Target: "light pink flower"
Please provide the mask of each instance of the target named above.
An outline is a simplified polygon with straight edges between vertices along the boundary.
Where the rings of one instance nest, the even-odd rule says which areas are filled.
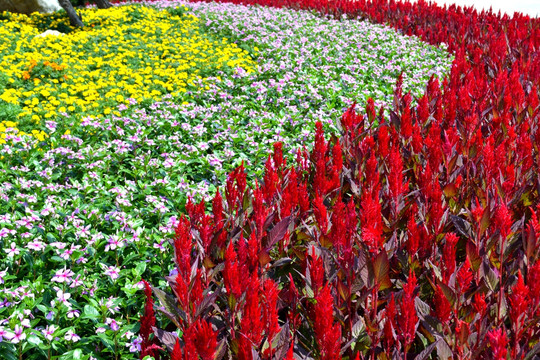
[[[108,276],[114,281],[117,279],[118,279],[120,270],[118,267],[112,266],[107,266],[106,265],[104,274]]]

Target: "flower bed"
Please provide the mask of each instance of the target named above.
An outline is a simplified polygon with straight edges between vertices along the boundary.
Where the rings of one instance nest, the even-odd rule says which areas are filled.
[[[129,23],[138,28],[150,21],[165,18],[180,25],[184,22],[204,39],[220,40],[214,49],[229,49],[247,69],[223,62],[201,74],[211,54],[193,46],[194,64],[187,70],[188,76],[206,78],[176,96],[168,96],[155,103],[143,94],[140,102],[124,95],[123,101],[106,103],[96,99],[89,110],[42,118],[36,122],[3,99],[0,108],[10,118],[0,126],[6,141],[0,145],[0,252],[0,353],[7,358],[134,358],[140,344],[138,319],[143,308],[142,277],[165,289],[166,283],[160,278],[174,268],[168,240],[173,236],[188,194],[209,197],[216,185],[243,159],[250,164],[249,180],[262,173],[270,141],[283,139],[286,158],[304,137],[310,138],[305,129],[314,128],[316,119],[325,118],[324,128],[335,133],[338,114],[349,104],[348,98],[376,97],[377,104],[388,106],[394,100],[389,90],[398,71],[384,74],[385,79],[371,78],[356,70],[353,55],[343,55],[345,45],[356,43],[370,48],[355,32],[368,31],[376,35],[378,60],[366,61],[376,72],[383,62],[393,62],[404,70],[406,87],[417,94],[432,74],[445,74],[451,58],[442,50],[401,36],[386,28],[350,21],[338,22],[302,12],[303,25],[323,29],[328,53],[324,58],[325,63],[332,78],[318,80],[317,63],[307,57],[301,66],[290,60],[292,50],[316,52],[325,50],[306,46],[301,36],[294,39],[289,49],[269,51],[273,33],[261,26],[250,30],[256,39],[235,38],[232,33],[244,23],[234,22],[235,15],[244,19],[250,14],[270,14],[267,10],[229,6],[223,25],[230,21],[232,30],[220,36],[224,29],[214,24],[208,29],[183,8],[158,10],[139,7],[111,10],[111,18],[84,30],[77,30],[61,39],[38,40],[52,46],[58,42],[72,43],[70,35],[80,40],[80,44],[92,57],[96,54],[88,49],[100,39],[89,35],[99,31],[109,34],[111,24],[117,24],[129,38]],[[16,77],[2,77],[3,95],[11,89],[26,96],[19,88],[27,85],[32,92],[45,83],[50,96],[75,85],[65,81],[63,75],[86,76],[89,84],[100,85],[82,67],[78,73],[69,73],[75,65],[63,67],[70,59],[35,58],[35,62],[13,62],[20,71]],[[21,36],[29,39],[49,26],[68,32],[65,18],[55,15],[49,18],[35,17],[11,24],[26,29]],[[284,101],[297,101],[302,114],[291,112],[295,125],[284,124],[279,138],[267,128],[259,134],[257,127],[269,122],[276,126],[289,116],[280,106],[268,103],[275,97]],[[308,96],[328,97],[327,87],[338,86],[331,106],[321,102],[312,102],[323,111],[313,116],[302,107]],[[256,89],[249,86],[254,80],[269,88],[272,80],[285,83],[279,96],[266,94],[260,99]],[[198,19],[206,12],[209,20],[217,18],[226,7],[214,5],[192,5]],[[396,60],[396,55],[404,57],[397,42],[406,43],[409,49],[418,49],[406,60]],[[292,17],[293,12],[283,10],[272,26]],[[250,61],[246,52],[260,63],[252,75],[248,74]],[[297,66],[308,75],[308,81],[294,74]],[[84,16],[89,20],[101,12],[87,9]],[[236,133],[242,141],[221,143]],[[350,87],[338,74],[348,70]],[[351,81],[351,76],[371,91],[366,92]],[[27,106],[31,113],[45,105],[40,103],[33,108],[32,101]],[[342,40],[334,34],[337,27],[344,29]],[[350,53],[367,59],[360,48]],[[232,116],[217,117],[222,107]],[[2,61],[13,61],[12,48]],[[161,70],[155,64],[148,79]],[[113,91],[111,83],[121,78],[107,81],[107,91]],[[59,107],[68,105],[58,95]],[[379,79],[386,87],[377,92]],[[311,42],[317,42],[313,34],[306,34]],[[252,103],[232,114],[252,98]],[[282,74],[281,64],[289,71]]]
[[[157,101],[167,94],[179,97],[193,85],[194,80],[200,80],[221,69],[240,67],[247,71],[252,71],[255,64],[245,51],[236,46],[200,32],[200,20],[190,14],[183,15],[186,9],[178,8],[174,14],[149,7],[134,5],[103,10],[83,8],[80,12],[88,26],[84,29],[72,29],[67,18],[59,14],[42,15],[37,13],[30,16],[6,13],[0,35],[3,39],[0,67],[6,70],[0,78],[0,100],[3,104],[0,114],[2,119],[17,123],[10,132],[33,134],[32,129],[39,132],[38,140],[42,141],[51,130],[46,121],[72,116],[80,121],[81,117],[91,116],[101,118],[115,112],[118,116],[117,106],[124,104]],[[64,35],[56,36],[35,37],[46,29],[60,29]],[[0,134],[3,142],[7,135],[4,129]],[[160,25],[156,30],[155,23]]]
[[[364,118],[351,108],[341,117],[342,136],[326,142],[319,124],[312,153],[301,153],[293,166],[285,165],[279,144],[268,161],[263,183],[247,187],[243,167],[231,173],[221,196],[214,197],[212,213],[205,213],[203,204],[188,206],[187,217],[181,218],[174,240],[177,273],[167,278],[173,292],[172,297],[154,288],[160,310],[182,331],[182,347],[173,332],[151,330],[153,312],[150,287],[146,285],[148,302],[142,322],[143,356],[158,354],[158,343],[176,358],[251,358],[384,359],[394,358],[529,359],[540,353],[539,222],[539,107],[540,21],[519,16],[512,19],[453,8],[446,12],[433,5],[375,2],[313,2],[252,1],[257,4],[310,8],[336,15],[358,15],[387,23],[435,43],[443,40],[457,53],[450,77],[441,91],[436,81],[432,81],[414,109],[411,99],[398,85],[392,111],[387,119],[368,101]],[[378,122],[377,129],[365,125]]]

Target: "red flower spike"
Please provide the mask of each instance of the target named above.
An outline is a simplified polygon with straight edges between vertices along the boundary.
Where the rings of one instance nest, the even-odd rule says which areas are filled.
[[[391,150],[389,160],[389,166],[390,172],[388,175],[388,186],[394,205],[393,211],[395,216],[397,216],[399,202],[403,194],[407,190],[408,186],[407,182],[404,183],[403,168],[403,163],[401,155],[399,151],[398,145],[394,145]]]
[[[179,341],[179,340],[177,337],[175,345],[171,354],[171,360],[183,360],[182,354],[182,350]]]
[[[272,162],[270,155],[268,155],[267,161],[265,167],[264,181],[264,185],[262,189],[266,203],[270,204],[277,190],[279,183],[279,178],[275,168]]]
[[[257,346],[259,345],[262,339],[265,326],[263,322],[262,315],[263,315],[259,300],[260,291],[259,293],[260,283],[257,275],[253,274],[250,278],[249,285],[249,291],[246,291],[244,307],[243,308],[243,315],[241,321],[241,329],[243,334],[248,337],[251,343]]]
[[[401,330],[400,338],[406,351],[413,342],[415,338],[416,328],[418,321],[418,317],[416,313],[414,292],[417,284],[417,280],[414,271],[410,270],[409,278],[403,289],[403,296],[401,301],[400,312],[398,316],[398,323]]]
[[[490,359],[497,360],[507,360],[507,350],[508,340],[506,332],[500,328],[495,330],[488,331],[487,338],[489,343],[491,347],[490,355]]]
[[[476,313],[480,314],[480,317],[483,317],[487,308],[487,305],[485,301],[485,295],[483,294],[478,294],[478,293],[474,295],[474,300],[472,304],[474,309]]]
[[[238,339],[238,352],[237,359],[240,360],[253,360],[253,355],[252,350],[253,346],[249,338],[244,335],[241,334]]]
[[[471,267],[468,256],[467,256],[465,261],[458,272],[456,282],[456,286],[459,290],[460,294],[462,294],[469,290],[472,281],[473,275],[471,269]]]
[[[266,191],[270,191],[267,189],[262,191],[256,184],[253,193],[253,199],[252,203],[253,209],[253,221],[256,226],[256,234],[258,239],[262,239],[264,230],[263,231],[263,226],[269,211],[268,207],[264,205],[263,200],[263,192]],[[271,197],[274,195],[272,193]]]
[[[428,119],[429,115],[429,102],[428,97],[427,95],[423,95],[418,101],[417,114],[417,120],[420,126],[426,123]]]
[[[275,335],[279,333],[280,329],[278,322],[278,297],[279,293],[277,285],[272,279],[266,279],[263,285],[263,321],[266,325],[266,335],[269,343],[271,344],[273,340]]]
[[[281,178],[282,172],[286,164],[283,157],[282,143],[281,142],[277,142],[272,146],[274,147],[274,151],[273,156],[274,166]]]
[[[333,166],[339,176],[342,172],[343,168],[343,157],[342,150],[341,146],[339,142],[337,142],[332,149],[332,158]],[[340,186],[339,185],[339,181],[338,184],[334,186],[336,187]]]
[[[294,342],[292,340],[294,339],[291,339],[291,343],[288,352],[287,350],[287,354],[285,360],[295,360],[294,355]]]
[[[519,272],[517,284],[512,288],[511,293],[509,297],[510,303],[510,320],[511,318],[517,337],[520,333],[520,331],[525,319],[528,315],[529,311],[529,288],[525,284],[521,272]]]
[[[505,204],[501,204],[497,210],[494,218],[494,222],[502,237],[503,241],[507,238],[511,231],[511,227],[513,222],[511,212]]]
[[[378,149],[378,154],[381,159],[386,159],[389,154],[389,146],[391,143],[388,131],[388,126],[381,125],[378,129],[378,139],[377,143]]]
[[[394,295],[392,292],[391,297],[385,310],[384,317],[385,321],[383,329],[383,341],[385,345],[386,351],[389,355],[391,352],[391,350],[394,346],[396,333],[395,335],[396,320],[395,322],[396,311]]]
[[[316,300],[313,323],[315,336],[321,355],[321,360],[333,360],[340,359],[341,339],[341,328],[338,324],[334,324],[334,304],[330,289],[326,284],[316,297]]]
[[[455,248],[457,243],[459,239],[456,234],[452,233],[448,233],[445,237],[446,238],[446,242],[443,248],[442,262],[444,263],[443,281],[447,284],[450,277],[454,272],[456,267],[456,261],[455,257],[456,255]]]
[[[198,357],[192,357],[189,359],[194,359],[200,357],[201,360],[214,360],[216,350],[218,345],[217,342],[217,335],[212,328],[212,327],[208,322],[204,320],[199,319],[190,327],[192,328],[187,330],[192,332],[190,337],[198,355]]]
[[[534,266],[530,267],[528,273],[527,282],[529,285],[529,294],[534,306],[537,307],[540,303],[540,260],[537,260]],[[540,312],[540,309],[537,310]]]
[[[375,187],[370,194],[367,190],[363,193],[361,202],[362,206],[360,216],[362,227],[362,232],[361,237],[371,253],[378,252],[383,243],[383,224],[381,214],[381,205],[379,201],[378,187]]]
[[[440,321],[444,324],[448,323],[452,312],[451,305],[449,301],[446,297],[444,293],[439,285],[436,286],[434,298],[435,310],[435,314]]]
[[[191,271],[191,256],[192,246],[191,223],[185,216],[181,216],[175,231],[174,241],[175,255],[175,260],[179,276],[185,279],[189,282]]]
[[[322,258],[315,255],[313,250],[312,253],[309,257],[311,260],[309,267],[309,272],[311,280],[311,286],[315,297],[319,292],[319,290],[323,287],[324,281],[324,275],[325,275],[323,263]]]
[[[369,98],[368,98],[366,106],[366,113],[368,118],[369,124],[373,124],[375,122],[376,118],[376,114],[374,101],[371,97]]]
[[[236,260],[237,255],[232,241],[227,248],[225,255],[225,266],[223,271],[223,275],[225,287],[228,293],[233,295],[237,299],[241,296],[242,290],[241,275],[238,262]]]
[[[155,326],[155,318],[153,306],[154,304],[152,297],[152,291],[150,285],[143,279],[144,286],[144,290],[146,297],[146,302],[144,311],[144,315],[142,316],[141,321],[140,335],[142,339],[141,346],[141,352],[140,359],[142,359],[146,356],[156,356],[156,353],[152,346],[154,342],[150,340],[150,336],[153,332],[152,327]]]
[[[410,102],[411,101],[407,100],[405,106],[405,108],[401,116],[401,124],[400,133],[403,137],[405,139],[409,139],[412,135],[412,116],[410,106]],[[407,94],[406,96],[403,98],[407,98]]]
[[[326,235],[328,232],[328,224],[327,211],[326,207],[323,202],[323,200],[318,194],[313,201],[314,213],[316,220],[316,222],[320,230],[321,234],[322,235]]]

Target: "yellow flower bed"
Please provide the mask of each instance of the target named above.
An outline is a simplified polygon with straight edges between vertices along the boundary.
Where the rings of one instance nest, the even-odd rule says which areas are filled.
[[[67,16],[35,14],[29,16],[18,14],[2,14],[7,20],[0,20],[0,67],[8,77],[7,84],[0,83],[0,107],[12,104],[23,108],[18,115],[18,120],[37,125],[48,119],[54,120],[62,114],[77,115],[77,119],[89,115],[99,117],[116,111],[118,104],[127,103],[129,98],[139,101],[146,99],[158,100],[165,94],[180,95],[195,80],[210,76],[220,69],[240,67],[249,72],[254,71],[255,63],[247,52],[224,39],[211,39],[200,31],[199,19],[190,14],[174,15],[148,7],[133,5],[105,9],[86,9],[80,10],[85,27],[60,36],[34,37],[43,31],[43,23],[48,21],[49,28],[60,26],[69,27]]]

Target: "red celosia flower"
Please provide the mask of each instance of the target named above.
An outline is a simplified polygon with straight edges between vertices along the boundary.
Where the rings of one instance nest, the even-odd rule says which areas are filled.
[[[294,355],[294,342],[292,340],[294,339],[291,339],[291,343],[288,352],[287,350],[287,354],[285,360],[295,360]]]
[[[401,155],[399,151],[398,145],[394,145],[391,149],[389,161],[388,188],[391,196],[394,202],[394,215],[397,216],[399,202],[403,194],[407,189],[409,183],[404,183],[403,168],[403,163]]]
[[[328,223],[327,212],[326,207],[323,202],[323,198],[317,194],[313,202],[314,213],[316,220],[318,226],[322,235],[326,235],[328,232]]]
[[[467,256],[465,261],[458,272],[456,279],[456,288],[458,288],[460,293],[462,294],[467,291],[470,287],[473,276],[471,269],[471,267],[468,256]]]
[[[388,131],[388,126],[381,125],[378,129],[378,139],[377,143],[378,149],[378,154],[380,158],[384,160],[389,154],[389,147],[391,143]]]
[[[435,310],[435,314],[439,320],[443,323],[447,323],[450,318],[452,309],[450,302],[447,298],[439,285],[436,286],[434,298]]]
[[[154,304],[152,297],[152,291],[150,285],[144,279],[143,281],[145,289],[146,301],[144,312],[144,314],[141,319],[140,335],[142,339],[141,346],[141,360],[146,356],[156,356],[156,352],[152,346],[154,342],[150,340],[150,336],[153,332],[152,327],[155,326],[155,318],[153,306]]]
[[[385,345],[386,351],[389,354],[394,345],[395,341],[395,337],[396,335],[394,330],[396,325],[395,321],[396,311],[394,295],[392,292],[391,298],[387,305],[385,310],[384,317],[385,321],[383,329],[383,341]]]
[[[278,173],[281,178],[282,174],[283,170],[286,165],[286,162],[283,157],[282,144],[281,142],[277,142],[273,144],[274,149],[273,156],[274,166]]]
[[[408,281],[404,286],[402,299],[400,305],[400,312],[398,316],[398,321],[401,333],[400,337],[406,350],[411,345],[415,338],[416,328],[418,317],[416,313],[414,292],[417,284],[417,280],[413,271],[411,269]]]
[[[334,324],[334,318],[333,314],[334,310],[334,304],[330,289],[326,284],[316,297],[316,300],[313,323],[315,336],[321,355],[321,360],[335,360],[340,358],[341,340],[341,328],[338,324]]]
[[[272,163],[272,159],[269,154],[265,166],[264,181],[264,185],[262,189],[266,203],[270,204],[273,198],[277,191],[279,183],[279,177],[275,167]]]
[[[189,278],[191,271],[191,256],[192,246],[191,223],[185,216],[181,216],[178,224],[175,231],[174,243],[175,255],[175,260],[179,275],[180,276],[185,279],[189,282]]]
[[[279,293],[277,285],[274,281],[270,279],[266,279],[263,284],[263,290],[262,294],[263,300],[263,321],[266,325],[266,335],[269,342],[271,344],[273,340],[275,335],[280,331],[280,327],[278,323],[278,295]]]
[[[501,204],[497,210],[494,218],[494,222],[502,237],[503,241],[507,238],[511,231],[511,227],[513,222],[511,212],[505,204]]]
[[[341,124],[345,132],[347,133],[352,130],[353,130],[358,126],[360,125],[363,131],[363,119],[362,115],[358,114],[356,114],[355,110],[356,102],[354,102],[345,112],[342,116],[341,120]]]
[[[411,216],[407,224],[407,230],[408,234],[407,241],[406,245],[409,256],[413,257],[418,250],[420,239],[420,233],[417,225],[415,220],[413,216]]]
[[[241,296],[242,292],[242,286],[241,279],[242,279],[237,259],[237,255],[232,241],[227,248],[225,255],[225,266],[223,271],[223,275],[225,287],[228,293],[233,295],[237,299]]]
[[[268,214],[268,207],[264,205],[263,200],[263,192],[256,184],[253,194],[253,199],[252,203],[253,209],[253,215],[252,219],[255,226],[255,232],[259,240],[264,236],[263,231],[263,226],[265,221]]]
[[[182,357],[182,350],[178,339],[177,337],[175,345],[171,354],[171,360],[183,360]]]
[[[193,346],[196,350],[196,359],[200,358],[202,360],[214,360],[216,349],[217,351],[217,335],[212,328],[212,327],[208,322],[204,320],[199,319],[186,330],[186,334],[190,333],[189,334],[189,340],[192,342]],[[186,359],[195,359],[192,357],[190,357]]]
[[[261,341],[265,327],[262,316],[263,314],[260,302],[260,283],[257,274],[253,274],[249,279],[249,291],[246,292],[244,305],[242,313],[241,324],[241,332],[250,339],[251,343],[258,345]]]
[[[319,291],[323,286],[324,282],[324,270],[322,258],[315,255],[314,250],[313,250],[311,255],[308,257],[312,260],[309,264],[309,273],[311,280],[311,287],[316,297]]]
[[[366,105],[366,113],[368,118],[369,124],[373,124],[376,119],[376,114],[374,101],[371,97],[369,98],[368,99]]]
[[[487,338],[491,347],[491,351],[489,355],[490,359],[497,360],[507,360],[507,351],[508,339],[506,333],[503,329],[499,328],[499,329],[488,331]]]
[[[530,267],[528,274],[527,281],[529,285],[529,293],[531,300],[536,308],[540,304],[540,262],[538,259],[534,265],[534,266]]]
[[[459,239],[456,234],[452,233],[448,233],[445,237],[446,238],[446,242],[443,249],[442,261],[444,265],[443,280],[447,284],[450,277],[454,272],[456,265],[456,257],[455,248],[457,243]]]
[[[480,314],[481,319],[483,317],[487,308],[487,305],[485,301],[485,296],[482,292],[482,294],[477,293],[474,295],[474,299],[473,303],[472,303],[476,313]]]
[[[529,307],[529,288],[525,284],[521,272],[519,272],[517,284],[513,287],[511,293],[509,297],[510,303],[510,317],[514,326],[516,333],[519,334],[519,330],[521,327],[527,315]]]

